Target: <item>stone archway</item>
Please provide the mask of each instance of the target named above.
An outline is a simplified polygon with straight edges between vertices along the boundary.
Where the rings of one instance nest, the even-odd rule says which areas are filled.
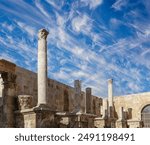
[[[141,118],[143,125],[144,128],[150,128],[150,104],[149,104],[145,106],[144,106],[141,112]]]

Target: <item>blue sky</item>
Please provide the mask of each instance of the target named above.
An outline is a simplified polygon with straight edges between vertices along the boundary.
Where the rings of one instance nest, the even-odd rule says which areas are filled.
[[[0,57],[11,61],[22,67],[37,72],[37,34],[39,29],[45,28],[49,31],[48,42],[48,76],[51,78],[72,86],[75,79],[80,79],[82,81],[83,91],[85,87],[92,87],[93,95],[103,96],[107,96],[107,80],[112,77],[114,81],[114,95],[122,95],[150,91],[150,4],[149,0],[0,0]]]

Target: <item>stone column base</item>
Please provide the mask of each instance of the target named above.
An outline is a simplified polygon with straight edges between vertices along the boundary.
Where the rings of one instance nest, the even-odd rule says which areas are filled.
[[[142,128],[143,126],[142,121],[138,120],[127,120],[128,127],[131,128]]]
[[[55,112],[50,110],[50,108],[46,106],[40,106],[36,107],[29,109],[20,110],[15,112],[16,118],[15,125],[16,127],[27,128],[52,128],[57,127],[55,123],[54,116],[55,116]]]
[[[66,128],[94,128],[94,119],[96,116],[91,114],[75,113],[77,114],[73,113],[66,113],[60,112],[62,113],[58,112],[60,113],[56,113],[56,117],[60,128],[63,128],[61,127]]]
[[[117,120],[116,123],[116,128],[127,128],[127,121],[125,120]]]
[[[94,122],[94,126],[97,128],[105,128],[106,124],[105,126],[105,119],[103,118],[95,118]]]

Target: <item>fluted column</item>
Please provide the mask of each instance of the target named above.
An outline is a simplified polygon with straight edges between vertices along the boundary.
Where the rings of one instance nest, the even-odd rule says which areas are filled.
[[[38,105],[42,105],[47,104],[47,99],[46,101],[47,95],[47,36],[49,33],[45,29],[41,29],[40,31],[39,29],[38,38]]]

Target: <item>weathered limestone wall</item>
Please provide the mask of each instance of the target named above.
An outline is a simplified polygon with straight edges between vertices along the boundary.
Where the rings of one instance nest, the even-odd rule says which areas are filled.
[[[46,104],[53,110],[60,111],[64,111],[74,112],[75,106],[77,106],[77,101],[76,101],[74,88],[59,82],[55,80],[49,79],[48,78],[47,99],[48,103]],[[16,67],[16,73],[17,77],[16,81],[17,85],[17,96],[20,95],[32,95],[33,97],[32,102],[33,106],[36,106],[37,104],[37,74],[35,73],[20,67]],[[80,102],[83,104],[82,106],[83,110],[86,110],[83,107],[85,105],[85,96],[85,92],[80,93],[82,94],[80,100],[81,98]],[[95,109],[99,106],[100,102],[101,102],[98,97],[95,97],[93,96],[95,102],[93,102],[95,105]],[[99,114],[99,107],[97,112],[96,110],[95,113],[98,114]]]
[[[33,97],[33,106],[36,106],[37,104],[37,74],[28,70],[24,69],[20,67],[16,67],[16,74],[17,76],[16,81],[17,87],[16,89],[16,93],[17,97],[19,95],[32,95]]]
[[[141,120],[141,112],[144,106],[148,105],[149,103],[150,105],[150,92],[145,93],[135,94],[123,96],[114,97],[114,101],[115,111],[116,111],[118,115],[116,116],[120,118],[119,114],[120,110],[120,107],[123,107],[124,111],[127,111],[129,115],[128,116],[129,119],[136,120]]]

